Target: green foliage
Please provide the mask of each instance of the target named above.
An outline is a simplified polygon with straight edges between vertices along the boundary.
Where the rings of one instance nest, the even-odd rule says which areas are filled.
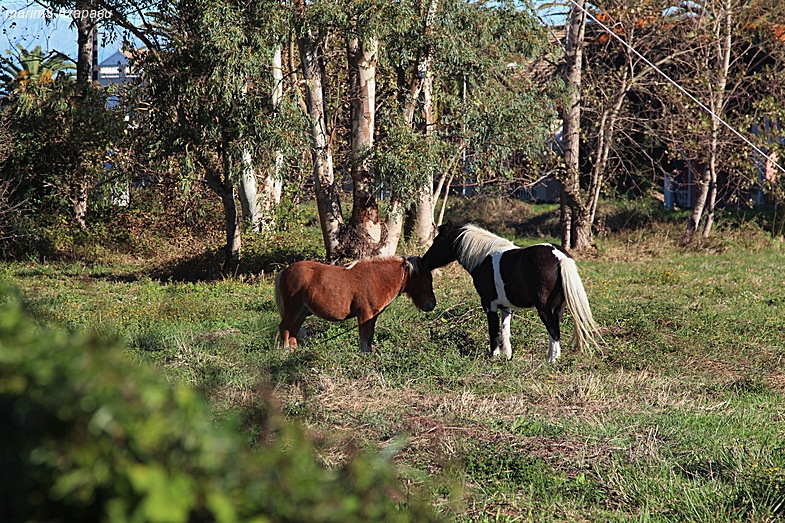
[[[107,175],[105,164],[114,160],[110,159],[109,152],[122,136],[126,127],[122,109],[106,109],[107,98],[112,94],[105,88],[92,84],[80,88],[70,77],[62,76],[53,79],[45,74],[27,81],[23,89],[16,90],[2,109],[10,131],[16,140],[0,170],[3,179],[12,183],[14,188],[13,200],[17,202],[23,201],[40,223],[57,221],[60,214],[73,217],[73,210],[77,202],[89,197]]]
[[[389,190],[400,198],[406,208],[417,203],[419,192],[423,186],[431,185],[436,173],[452,170],[457,166],[451,159],[457,156],[454,149],[434,135],[428,135],[414,131],[410,126],[404,125],[399,119],[385,120],[382,124],[383,136],[377,143],[373,152],[373,159],[380,182],[385,184]]]
[[[411,68],[414,57],[426,52],[430,54],[434,83],[434,109],[438,122],[430,131],[431,147],[438,146],[441,159],[440,173],[463,168],[482,180],[505,172],[513,152],[535,154],[542,150],[551,125],[556,117],[555,103],[559,95],[558,83],[548,82],[535,86],[524,71],[529,60],[543,51],[548,42],[545,29],[537,20],[529,6],[510,2],[484,3],[457,1],[438,2],[438,9],[431,31],[423,31],[427,3],[409,9],[419,13],[418,22],[400,31],[391,31],[384,42],[381,69],[390,68],[398,74],[417,75]],[[407,85],[397,85],[399,99],[409,95]],[[384,113],[399,104],[380,104]],[[422,128],[425,123],[415,115],[415,127]],[[404,138],[401,148],[405,150],[408,142]],[[428,166],[427,154],[421,163]],[[466,158],[461,158],[460,151],[466,151]]]
[[[233,233],[237,217],[235,187],[243,172],[248,169],[247,157],[258,177],[270,175],[280,167],[280,177],[286,173],[286,167],[304,151],[303,116],[297,103],[296,91],[289,90],[283,100],[273,106],[270,94],[274,86],[273,74],[268,74],[273,56],[288,28],[282,25],[281,6],[274,1],[247,3],[216,0],[179,1],[160,2],[155,16],[166,52],[145,54],[139,65],[145,72],[145,82],[137,86],[133,95],[140,105],[152,107],[151,111],[139,112],[132,140],[135,160],[140,167],[154,173],[158,181],[180,189],[177,200],[192,200],[198,184],[207,187],[221,204],[227,237],[223,262],[225,272],[232,272],[240,255],[240,235]]]
[[[47,81],[53,80],[57,75],[72,72],[76,68],[64,60],[63,56],[56,52],[44,53],[41,46],[36,46],[31,52],[18,43],[15,50],[9,49],[5,51],[6,56],[0,56],[0,94],[3,90],[9,95],[16,91],[23,91],[27,86],[30,80],[38,81],[42,80]]]
[[[420,24],[420,11],[418,2],[391,2],[383,0],[346,0],[340,1],[326,0],[310,4],[308,14],[309,24],[313,27],[329,27],[338,28],[349,37],[355,37],[364,42],[372,38],[387,40],[387,35],[421,29]]]
[[[291,92],[274,112],[269,94],[273,86],[272,75],[259,72],[269,71],[273,50],[286,30],[282,25],[280,8],[277,3],[261,2],[250,5],[211,0],[201,0],[195,3],[174,1],[162,3],[156,15],[170,51],[160,56],[148,55],[141,65],[146,73],[147,82],[139,87],[136,97],[157,108],[155,112],[141,116],[137,137],[140,160],[154,166],[161,162],[167,163],[174,156],[172,175],[178,177],[199,174],[213,156],[221,177],[235,180],[243,166],[240,160],[243,151],[250,152],[256,165],[262,166],[274,163],[274,151],[279,150],[288,156],[300,151],[303,144],[301,115]],[[177,70],[179,74],[172,77],[171,70]]]
[[[236,418],[220,423],[211,422],[206,404],[195,391],[180,384],[173,387],[151,368],[130,362],[122,349],[93,335],[65,335],[62,331],[43,329],[30,321],[13,293],[4,290],[0,318],[0,414],[5,424],[0,436],[0,519],[14,521],[82,520],[171,522],[200,520],[221,521],[425,521],[433,518],[421,505],[400,506],[396,496],[397,487],[392,468],[384,459],[358,454],[339,469],[327,470],[316,461],[311,445],[300,430],[268,413],[269,444],[251,452],[236,435]]]

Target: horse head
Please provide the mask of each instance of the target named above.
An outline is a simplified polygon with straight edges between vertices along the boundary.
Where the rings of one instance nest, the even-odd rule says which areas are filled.
[[[404,259],[405,277],[405,283],[402,290],[410,297],[415,305],[421,310],[427,312],[432,311],[436,305],[436,300],[433,289],[433,279],[431,271],[425,265],[423,259],[417,256],[412,256]]]
[[[424,267],[428,271],[444,266],[456,260],[457,256],[455,244],[460,227],[455,227],[451,220],[438,227],[436,235],[431,246],[422,257],[422,262]]]

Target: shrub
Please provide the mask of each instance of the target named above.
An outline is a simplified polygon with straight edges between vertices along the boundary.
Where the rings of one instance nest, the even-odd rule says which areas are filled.
[[[419,503],[403,504],[392,465],[370,455],[357,455],[340,469],[326,470],[316,459],[310,442],[297,427],[283,422],[275,428],[268,445],[254,451],[246,447],[237,432],[237,420],[210,422],[207,404],[193,389],[169,384],[151,368],[131,362],[119,346],[110,346],[89,334],[70,335],[36,326],[28,317],[14,294],[0,289],[0,401],[0,419],[4,420],[0,437],[0,521],[325,521],[434,520],[429,507]]]

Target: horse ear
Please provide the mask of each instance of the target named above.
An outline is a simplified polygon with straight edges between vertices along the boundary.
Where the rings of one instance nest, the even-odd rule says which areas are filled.
[[[448,220],[447,222],[443,224],[438,228],[438,232],[444,234],[449,233],[447,232],[453,231],[452,230],[454,226],[452,220]]]

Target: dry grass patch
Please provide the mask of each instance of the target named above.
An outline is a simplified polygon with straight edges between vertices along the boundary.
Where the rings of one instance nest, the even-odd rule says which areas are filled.
[[[573,461],[585,462],[607,450],[607,444],[583,440],[569,430],[560,429],[552,436],[536,434],[540,429],[525,429],[526,419],[556,427],[579,426],[589,429],[600,429],[620,413],[631,416],[653,410],[696,408],[704,399],[667,378],[659,378],[647,372],[628,372],[618,370],[602,375],[589,372],[570,374],[554,372],[544,380],[532,375],[520,380],[520,392],[512,394],[495,393],[485,394],[472,391],[431,391],[416,387],[398,387],[387,384],[383,376],[373,372],[360,380],[320,373],[305,388],[300,384],[277,387],[273,394],[286,411],[306,412],[304,418],[309,426],[330,449],[323,449],[325,459],[331,466],[341,462],[349,445],[364,442],[383,447],[396,438],[406,438],[401,452],[408,462],[411,458],[428,464],[428,469],[440,469],[444,464],[461,456],[466,440],[473,446],[487,444],[524,445],[527,453],[549,460],[564,459],[567,447]],[[646,447],[651,434],[635,436],[642,441],[639,447]]]

